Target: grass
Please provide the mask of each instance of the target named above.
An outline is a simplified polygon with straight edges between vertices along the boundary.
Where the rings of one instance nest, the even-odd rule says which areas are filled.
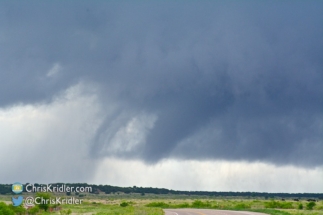
[[[274,209],[249,209],[251,210],[247,210],[250,211],[264,213],[272,215],[292,215],[288,212]]]
[[[234,199],[222,199],[212,200],[208,199],[204,200],[180,200],[176,200],[166,201],[151,202],[146,205],[148,207],[173,208],[200,208],[211,209],[232,210],[251,211],[264,213],[272,215],[323,215],[323,204],[318,202],[312,210],[305,210],[307,204],[310,203],[303,201],[299,202],[289,201],[262,200],[256,200]],[[299,205],[300,204],[305,205],[303,210],[298,209]]]
[[[98,202],[85,202],[81,205],[66,205],[64,206],[64,210],[66,210],[70,209],[74,214],[101,215],[162,215],[164,214],[161,208],[156,208],[146,207],[142,205],[139,205],[134,202],[126,202],[124,201],[120,204],[116,204],[115,202],[111,204],[107,204]],[[126,203],[128,204],[123,204]]]
[[[143,196],[139,195],[116,195],[114,196],[110,195],[94,196],[84,196],[82,205],[63,205],[62,207],[63,211],[71,210],[73,215],[160,215],[164,214],[162,209],[167,208],[204,208],[209,209],[232,210],[251,211],[264,213],[272,215],[323,215],[323,202],[317,202],[313,209],[314,210],[306,210],[308,202],[304,201],[295,202],[290,200],[283,201],[277,200],[273,200],[242,198],[231,198],[184,196],[166,195],[147,195]],[[6,202],[10,201],[10,196],[0,196],[0,202]],[[43,212],[38,214],[43,215],[64,214],[60,212],[52,213],[47,213]],[[299,204],[303,204],[303,210],[299,209]]]

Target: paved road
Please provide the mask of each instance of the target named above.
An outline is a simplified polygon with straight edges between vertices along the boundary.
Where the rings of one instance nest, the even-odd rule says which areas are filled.
[[[220,210],[202,209],[165,209],[165,215],[265,215],[264,213],[260,213],[244,211],[238,211]]]

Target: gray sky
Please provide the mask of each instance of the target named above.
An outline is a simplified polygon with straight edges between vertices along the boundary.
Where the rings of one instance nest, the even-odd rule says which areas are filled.
[[[249,190],[275,192],[322,192],[323,162],[323,45],[323,3],[319,1],[185,1],[123,2],[109,1],[83,2],[75,1],[61,2],[57,1],[43,2],[1,1],[0,6],[0,144],[1,182],[10,183],[14,181],[31,182],[54,182],[59,181],[116,184],[122,186],[140,185],[197,190]],[[197,175],[208,175],[215,180],[203,181]],[[127,177],[129,171],[139,172],[141,176]],[[290,175],[288,186],[279,180]],[[270,177],[263,178],[262,170],[267,170]],[[156,176],[156,172],[163,172],[169,177]],[[294,184],[301,182],[296,189]]]

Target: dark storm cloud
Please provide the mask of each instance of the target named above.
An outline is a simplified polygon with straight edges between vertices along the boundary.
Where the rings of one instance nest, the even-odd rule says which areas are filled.
[[[134,157],[153,162],[170,157],[178,157],[184,159],[223,159],[272,162],[278,164],[323,165],[322,121],[323,95],[323,54],[322,3],[317,1],[305,2],[286,1],[282,2],[191,2],[149,2],[132,3],[98,2],[89,4],[70,1],[66,3],[57,2],[37,3],[1,3],[0,65],[2,82],[0,104],[7,105],[19,102],[36,102],[50,99],[52,95],[81,80],[94,82],[100,85],[100,98],[105,105],[109,106],[108,98],[114,100],[121,108],[113,115],[105,119],[93,140],[91,153],[93,157],[113,155],[102,151],[104,147],[109,146],[112,136],[133,117],[142,112],[156,114],[158,118],[153,128],[148,132],[145,145],[117,155],[129,158]],[[45,75],[57,61],[62,67],[62,72],[51,78]]]

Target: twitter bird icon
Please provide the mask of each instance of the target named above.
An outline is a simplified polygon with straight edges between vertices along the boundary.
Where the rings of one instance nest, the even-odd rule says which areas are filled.
[[[12,197],[12,200],[13,206],[18,206],[22,204],[23,200],[23,196],[19,196],[16,198]]]

